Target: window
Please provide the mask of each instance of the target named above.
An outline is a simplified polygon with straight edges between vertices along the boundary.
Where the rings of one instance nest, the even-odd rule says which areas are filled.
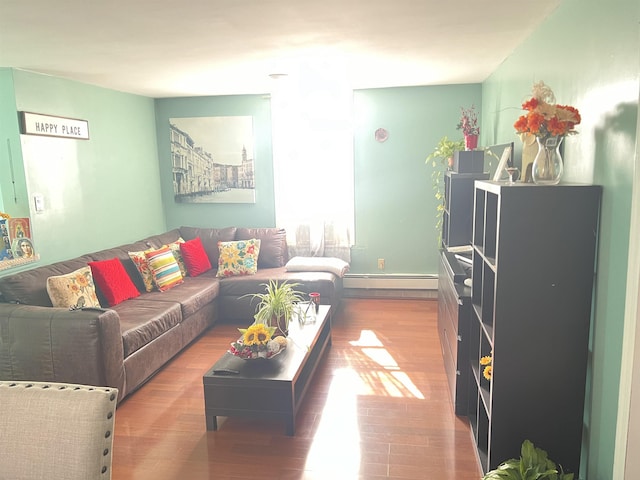
[[[272,114],[276,215],[276,222],[278,226],[286,229],[290,258],[296,255],[311,256],[331,256],[350,261],[350,248],[352,244],[354,217],[353,158],[353,140],[352,117],[353,94],[346,82],[326,74],[327,68],[320,70],[305,66],[300,68],[298,74],[276,80],[277,86],[272,96]]]

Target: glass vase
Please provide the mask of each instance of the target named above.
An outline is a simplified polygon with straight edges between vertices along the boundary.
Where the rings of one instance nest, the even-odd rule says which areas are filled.
[[[555,185],[559,183],[563,172],[563,163],[559,148],[565,136],[555,136],[544,138],[537,137],[538,148],[538,152],[533,162],[532,169],[532,179],[535,184],[544,185]]]

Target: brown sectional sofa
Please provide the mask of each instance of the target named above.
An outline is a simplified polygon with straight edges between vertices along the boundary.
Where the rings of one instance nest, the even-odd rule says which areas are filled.
[[[18,273],[0,278],[0,379],[74,383],[118,388],[120,400],[132,393],[186,346],[216,322],[230,322],[243,326],[252,322],[256,299],[246,295],[262,291],[264,283],[271,279],[300,283],[298,289],[306,293],[313,291],[320,292],[323,303],[337,307],[342,297],[342,277],[327,271],[290,272],[284,267],[288,259],[285,230],[274,228],[209,228],[181,227],[176,229],[132,243]],[[142,295],[108,308],[89,308],[74,310],[52,307],[46,288],[46,279],[51,276],[67,274],[87,265],[90,261],[107,260],[118,257]],[[156,248],[175,241],[180,237],[187,241],[199,236],[214,269],[196,277],[185,277],[184,283],[164,292],[156,291],[146,292],[128,252]],[[258,237],[261,241],[257,274],[222,278],[215,277],[218,258],[218,241],[244,240]]]

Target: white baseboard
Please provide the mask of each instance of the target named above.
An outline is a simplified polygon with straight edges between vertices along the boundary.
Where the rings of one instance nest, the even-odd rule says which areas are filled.
[[[411,275],[389,274],[385,275],[351,274],[346,274],[343,280],[343,284],[344,288],[364,289],[392,289],[415,290],[437,290],[438,286],[438,280],[436,275]]]

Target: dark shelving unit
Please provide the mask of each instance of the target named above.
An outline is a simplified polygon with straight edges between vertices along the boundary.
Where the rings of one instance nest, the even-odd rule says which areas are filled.
[[[463,416],[467,414],[469,374],[468,363],[469,326],[471,315],[471,289],[462,283],[466,277],[466,273],[453,254],[441,249],[440,258],[438,296],[438,328],[442,353],[455,413]]]
[[[474,199],[473,194],[475,180],[481,180],[490,178],[488,173],[458,173],[451,171],[446,171],[444,177],[444,202],[443,221],[442,242],[444,247],[467,245],[471,243],[473,208]]]
[[[489,178],[489,173],[460,173],[456,171],[446,171],[444,178],[444,202],[442,240],[442,248],[440,258],[438,296],[438,327],[443,358],[455,413],[463,416],[467,416],[468,388],[470,377],[468,352],[469,346],[469,327],[471,316],[471,289],[463,283],[466,278],[470,277],[470,273],[448,248],[471,245],[473,221],[474,181]],[[455,157],[465,162],[458,162],[458,166],[469,166],[469,158],[463,155]],[[467,156],[471,153],[465,152]]]
[[[550,457],[567,471],[579,473],[588,347],[593,290],[601,187],[588,185],[541,186],[530,184],[509,185],[490,181],[477,181],[474,189],[473,252],[473,279],[468,353],[469,373],[468,415],[483,472],[494,469],[504,460],[519,457],[522,442],[527,439],[548,452]],[[492,354],[493,375],[489,381],[483,377],[480,357]]]

